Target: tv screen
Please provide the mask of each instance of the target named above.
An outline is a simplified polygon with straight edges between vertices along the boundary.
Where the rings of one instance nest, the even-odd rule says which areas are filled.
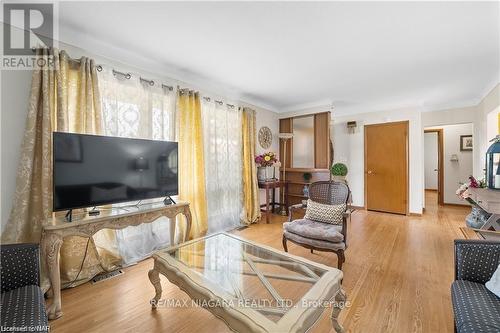
[[[178,142],[159,141],[103,136],[53,132],[53,210],[57,211],[131,201],[176,195],[178,194]]]

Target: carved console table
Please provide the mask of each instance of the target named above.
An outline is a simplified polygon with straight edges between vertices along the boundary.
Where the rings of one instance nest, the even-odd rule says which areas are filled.
[[[98,216],[87,216],[73,222],[66,222],[62,219],[55,218],[51,220],[49,224],[44,225],[41,243],[42,256],[45,256],[51,288],[53,293],[53,301],[47,310],[49,319],[56,319],[62,316],[61,305],[61,288],[59,258],[59,253],[64,237],[73,236],[91,237],[100,230],[105,229],[121,229],[131,226],[136,226],[145,223],[151,223],[161,217],[166,217],[170,219],[170,244],[174,245],[175,225],[175,217],[179,214],[183,214],[186,218],[187,223],[186,234],[188,236],[191,226],[191,214],[188,203],[181,202],[173,205],[165,205],[162,203],[145,204],[137,207],[127,207],[127,211],[120,209],[104,211]]]
[[[487,212],[492,214],[485,224],[481,229],[485,230],[489,230],[500,231],[500,191],[490,189],[486,188],[470,188],[467,190],[471,193],[471,198],[483,209]]]

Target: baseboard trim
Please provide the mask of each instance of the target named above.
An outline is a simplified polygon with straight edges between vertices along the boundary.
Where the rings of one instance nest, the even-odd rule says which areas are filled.
[[[461,207],[464,208],[470,207],[470,205],[468,204],[464,204],[448,203],[443,203],[443,206]]]
[[[408,215],[409,216],[418,217],[422,217],[423,214],[421,213],[414,213],[410,212]]]

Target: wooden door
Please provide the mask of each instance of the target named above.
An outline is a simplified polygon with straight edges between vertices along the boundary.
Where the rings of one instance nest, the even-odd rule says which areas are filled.
[[[408,121],[400,122],[377,124],[365,126],[365,200],[367,209],[371,210],[401,214],[407,214],[408,208]]]

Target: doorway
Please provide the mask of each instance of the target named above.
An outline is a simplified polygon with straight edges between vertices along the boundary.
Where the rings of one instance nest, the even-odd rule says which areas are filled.
[[[409,121],[397,122],[368,125],[364,126],[365,168],[365,196],[366,208],[370,210],[400,214],[408,214],[408,133]]]
[[[456,195],[456,191],[459,186],[468,180],[473,173],[473,148],[474,146],[473,123],[463,123],[461,124],[451,124],[428,127],[424,128],[424,144],[423,149],[425,184],[425,207],[426,209],[443,205],[467,205],[467,203]],[[438,189],[433,191],[431,176],[436,177],[436,173],[438,178]],[[435,162],[436,147],[437,145],[438,162],[437,169]]]
[[[437,195],[437,205],[443,205],[444,198],[443,191],[444,178],[443,157],[444,146],[443,145],[443,129],[429,129],[424,131],[424,166],[426,199],[434,197],[431,192],[435,192]]]

